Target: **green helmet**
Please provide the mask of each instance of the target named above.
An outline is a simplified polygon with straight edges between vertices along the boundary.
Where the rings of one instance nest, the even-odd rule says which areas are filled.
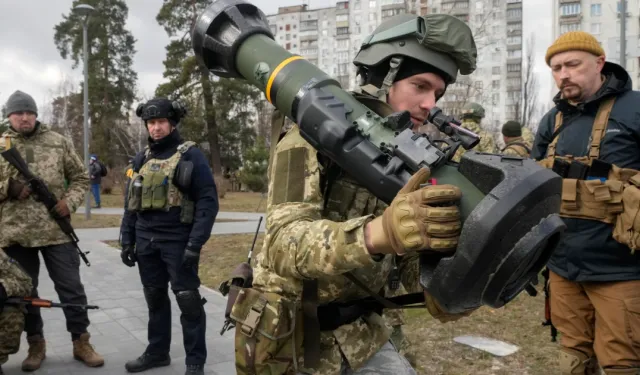
[[[469,26],[459,19],[450,15],[440,14],[432,14],[421,16],[410,14],[401,14],[391,18],[379,25],[373,33],[364,40],[354,60],[361,78],[361,86],[372,82],[385,80],[388,86],[392,83],[404,57],[408,57],[432,66],[442,73],[444,81],[448,84],[455,82],[459,70],[462,75],[471,74],[476,68],[477,49]]]
[[[463,119],[472,118],[481,119],[485,117],[485,110],[480,104],[471,102],[466,104],[465,105],[462,109],[462,117]]]

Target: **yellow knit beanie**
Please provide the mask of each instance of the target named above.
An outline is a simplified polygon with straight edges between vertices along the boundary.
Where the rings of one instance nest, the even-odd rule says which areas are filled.
[[[575,50],[579,50],[591,53],[597,56],[601,56],[605,55],[605,52],[596,39],[589,33],[582,31],[573,31],[562,34],[556,40],[547,50],[545,59],[548,65],[550,65],[550,60],[553,55],[563,52]]]

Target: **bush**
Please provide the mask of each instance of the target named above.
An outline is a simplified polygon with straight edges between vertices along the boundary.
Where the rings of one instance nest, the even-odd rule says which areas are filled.
[[[259,140],[255,146],[246,150],[243,156],[243,165],[240,169],[238,177],[241,183],[245,184],[252,192],[265,192],[268,187],[267,175],[269,152],[265,145],[263,140]]]

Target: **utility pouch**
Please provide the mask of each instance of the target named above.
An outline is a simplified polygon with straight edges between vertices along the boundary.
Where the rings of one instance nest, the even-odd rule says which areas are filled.
[[[275,293],[264,293],[252,288],[244,288],[239,290],[236,300],[231,311],[230,318],[236,323],[235,342],[236,368],[239,374],[282,374],[293,375],[297,373],[297,359],[302,352],[303,329],[302,324],[302,314],[298,312],[296,303]]]
[[[129,186],[128,199],[128,205],[127,209],[132,212],[138,212],[142,207],[142,203],[143,181],[143,176],[139,175],[133,180],[132,180]]]
[[[563,178],[567,178],[569,170],[570,164],[568,161],[562,159],[556,158],[555,158],[553,163],[552,170],[554,172]]]
[[[639,215],[640,211],[640,173],[631,177],[625,185],[622,195],[623,212],[617,218],[614,227],[613,238],[620,243],[627,245],[631,249],[632,255],[640,246],[640,219]]]
[[[565,178],[582,180],[586,179],[587,174],[589,169],[588,165],[587,165],[575,160],[572,160],[569,166],[568,172]]]
[[[601,179],[587,180],[583,180],[575,179],[563,179],[562,198],[561,209],[560,213],[562,217],[578,218],[596,220],[612,224],[616,219],[616,215],[622,212],[622,182],[615,180],[606,180],[604,183]]]
[[[180,222],[184,224],[189,224],[193,223],[195,207],[195,203],[189,199],[188,200],[186,195],[182,197],[181,201]]]
[[[151,209],[163,209],[166,207],[168,198],[168,177],[164,173],[158,172],[153,172],[150,177],[151,183],[152,196],[152,200]]]

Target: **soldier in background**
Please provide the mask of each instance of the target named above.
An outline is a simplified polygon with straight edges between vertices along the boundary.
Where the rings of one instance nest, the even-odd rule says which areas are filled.
[[[480,137],[480,141],[472,150],[479,152],[494,153],[496,150],[495,141],[490,133],[482,129],[481,122],[485,115],[485,110],[479,103],[466,103],[462,110],[462,127],[475,133]],[[452,160],[456,162],[460,162],[461,158],[466,151],[463,147],[459,147],[456,152]]]
[[[17,353],[20,347],[21,335],[24,328],[24,312],[22,306],[13,306],[5,305],[5,302],[8,297],[27,297],[31,295],[32,285],[31,277],[18,265],[16,261],[7,256],[5,252],[0,249],[0,353],[0,374],[3,374],[2,365],[8,361],[8,355]]]
[[[501,151],[502,154],[507,155],[517,156],[525,158],[529,158],[532,145],[524,140],[522,136],[522,128],[519,122],[513,121],[507,121],[502,128],[503,141],[505,142],[505,147]]]
[[[87,299],[80,275],[80,257],[69,238],[60,228],[44,204],[36,200],[32,195],[24,179],[15,168],[8,164],[4,159],[0,159],[0,227],[2,231],[0,238],[0,247],[21,265],[32,278],[33,288],[32,297],[38,297],[37,289],[40,266],[39,252],[44,260],[47,270],[62,303],[87,304]],[[0,140],[0,151],[15,147],[25,160],[34,174],[42,179],[49,189],[59,200],[54,209],[56,215],[69,217],[83,201],[89,187],[89,175],[71,141],[37,121],[37,107],[33,98],[24,92],[16,91],[9,98],[5,106],[10,125]],[[87,329],[90,323],[87,311],[81,308],[68,307],[64,309],[67,327],[73,341],[73,356],[90,367],[103,366],[104,360],[89,343],[90,335]],[[39,368],[46,355],[46,345],[43,330],[43,321],[38,307],[28,306],[25,325],[29,347],[28,355],[21,365],[24,371],[33,371]],[[69,186],[65,189],[65,178]]]

